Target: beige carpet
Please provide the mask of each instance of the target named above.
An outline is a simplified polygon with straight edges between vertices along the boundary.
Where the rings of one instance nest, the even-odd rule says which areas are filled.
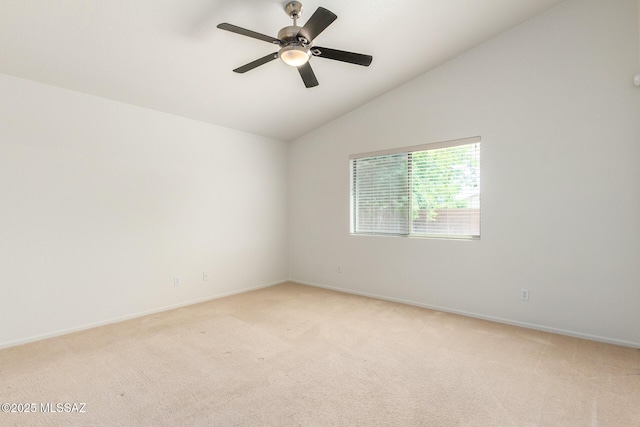
[[[358,426],[384,425],[407,426],[640,426],[640,350],[632,349],[534,331],[398,304],[294,284],[281,285],[0,351],[0,403],[36,403],[36,413],[0,413],[0,425],[173,426],[258,426],[263,425]],[[42,413],[42,403],[54,409],[57,403],[85,403],[81,413]]]

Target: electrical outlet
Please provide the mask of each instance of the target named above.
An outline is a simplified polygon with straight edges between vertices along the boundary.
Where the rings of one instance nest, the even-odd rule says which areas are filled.
[[[529,299],[529,293],[528,289],[522,288],[521,287],[520,299],[524,301],[528,301]]]
[[[204,272],[203,271],[202,280],[204,281],[208,281],[209,279],[209,277],[208,273]]]
[[[180,276],[175,276],[174,279],[174,286],[179,287],[177,286],[181,286],[181,280]]]

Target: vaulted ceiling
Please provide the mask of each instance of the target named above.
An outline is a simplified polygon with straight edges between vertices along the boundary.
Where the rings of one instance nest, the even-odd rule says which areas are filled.
[[[216,24],[227,22],[275,37],[279,29],[293,23],[283,10],[287,0],[113,0],[107,1],[61,0],[32,1],[2,0],[0,4],[0,73],[11,75],[286,141],[304,134],[449,60],[559,3],[564,0],[348,0],[303,0],[304,9],[299,25],[303,25],[319,5],[334,12],[339,18],[314,40],[321,46],[374,55],[370,68],[313,57],[310,62],[321,85],[307,90],[296,70],[277,59],[244,74],[232,73],[233,69],[278,50],[272,44],[217,29]]]

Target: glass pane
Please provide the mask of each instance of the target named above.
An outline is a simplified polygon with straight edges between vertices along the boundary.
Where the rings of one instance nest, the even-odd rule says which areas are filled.
[[[405,234],[409,233],[409,197],[408,174],[408,154],[397,154],[354,160],[354,190],[355,232],[362,233]]]
[[[425,234],[449,236],[480,236],[480,143],[444,148],[412,153],[412,233]]]

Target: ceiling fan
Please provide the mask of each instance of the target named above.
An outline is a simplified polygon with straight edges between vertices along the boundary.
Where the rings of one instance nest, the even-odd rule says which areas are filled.
[[[302,13],[303,7],[299,1],[291,1],[285,5],[285,12],[293,21],[293,25],[282,28],[278,33],[278,37],[276,38],[246,29],[227,23],[221,23],[216,27],[221,29],[268,42],[280,46],[279,51],[272,53],[233,70],[237,73],[244,73],[278,58],[282,59],[286,64],[297,68],[304,83],[307,88],[316,87],[319,83],[309,63],[309,59],[313,56],[345,62],[363,66],[370,66],[373,56],[322,47],[313,45],[314,39],[328,27],[331,23],[337,19],[337,15],[320,6],[302,27],[297,26],[297,21]]]

